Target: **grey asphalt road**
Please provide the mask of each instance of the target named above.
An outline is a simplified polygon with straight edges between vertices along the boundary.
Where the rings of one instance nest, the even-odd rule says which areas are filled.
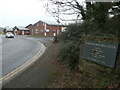
[[[22,36],[23,37],[27,38],[27,39],[39,41],[43,43],[46,47],[51,45],[52,43],[50,42],[53,42],[54,38],[55,37],[34,37],[26,36]],[[20,37],[21,37],[21,36],[20,36]]]
[[[31,37],[21,36],[17,36],[19,37],[26,38],[30,40],[36,41],[36,40],[45,44],[46,46],[46,50],[44,54],[39,58],[38,59],[37,61],[26,70],[12,80],[2,87],[5,88],[47,88],[53,81],[55,77],[52,70],[51,66],[52,64],[52,60],[54,60],[50,58],[51,52],[51,50],[55,47],[51,47],[52,45],[53,39],[55,38],[51,37]],[[52,57],[54,57],[53,55]]]
[[[38,53],[41,49],[41,48],[40,44],[39,44],[33,40],[28,40],[20,37],[11,38],[7,38],[3,37],[2,40],[2,76],[4,76],[10,72],[23,64],[29,60]]]

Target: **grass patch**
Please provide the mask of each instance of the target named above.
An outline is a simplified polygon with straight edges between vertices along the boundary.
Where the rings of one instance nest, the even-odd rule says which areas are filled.
[[[110,78],[108,77],[99,77],[94,80],[96,80],[99,82],[93,83],[93,87],[101,87],[99,88],[103,87],[102,88],[110,84],[111,82]]]
[[[60,76],[63,75],[59,72],[52,72],[53,76],[58,77],[56,76]]]
[[[44,36],[36,35],[28,35],[28,37],[42,37]]]
[[[89,72],[82,72],[82,75],[87,77],[91,74]]]
[[[28,35],[28,37],[53,37],[51,36],[46,36],[34,35]]]
[[[73,76],[69,71],[66,76],[66,78],[64,82],[64,87],[67,88],[72,88],[73,86],[72,87],[73,83],[72,85],[72,78]]]
[[[4,33],[0,33],[0,35],[6,35]]]
[[[78,71],[80,73],[84,76],[86,77],[90,76],[90,72],[88,72],[83,69],[79,68]]]

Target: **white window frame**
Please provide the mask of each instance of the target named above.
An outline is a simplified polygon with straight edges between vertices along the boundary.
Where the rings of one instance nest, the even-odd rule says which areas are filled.
[[[49,32],[51,30],[47,29],[46,28],[46,32]]]

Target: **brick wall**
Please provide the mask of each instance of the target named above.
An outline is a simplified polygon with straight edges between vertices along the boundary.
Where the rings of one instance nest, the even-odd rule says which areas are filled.
[[[28,25],[26,28],[30,29],[29,30],[29,35],[32,35],[32,31],[33,27],[32,24]]]
[[[56,25],[49,25],[44,23],[40,21],[36,23],[32,26],[33,25],[28,25],[27,27],[30,31],[30,35],[37,35],[44,36],[46,32],[46,36],[54,36],[54,33],[56,33],[56,35],[60,33],[62,29],[62,26],[59,26],[59,27]],[[32,31],[32,29],[33,29],[33,30]],[[45,32],[45,30],[46,30],[46,31]]]
[[[29,35],[29,31],[28,30],[18,30],[18,35],[25,35]],[[24,31],[24,34],[22,32]]]

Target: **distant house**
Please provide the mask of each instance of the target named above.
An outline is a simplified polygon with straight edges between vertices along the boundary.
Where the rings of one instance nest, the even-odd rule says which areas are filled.
[[[34,29],[32,24],[30,24],[27,26],[25,27],[29,29],[29,35],[34,35],[34,33],[33,29]]]
[[[7,26],[7,28],[6,26],[3,30],[3,33],[6,34],[8,32],[12,32],[14,34],[13,28]]]
[[[17,35],[29,35],[29,29],[22,26],[16,26],[12,29],[14,29],[14,34]]]
[[[62,33],[62,29],[63,25],[59,24],[59,26],[57,22],[45,21],[38,21],[38,22],[32,25],[33,24],[31,24],[25,27],[28,28],[30,30],[30,34],[33,35],[47,36],[55,36],[59,34],[61,31]]]

